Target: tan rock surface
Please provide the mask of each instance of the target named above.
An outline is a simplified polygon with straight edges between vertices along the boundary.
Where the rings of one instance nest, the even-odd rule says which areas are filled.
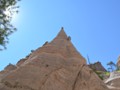
[[[110,77],[106,80],[105,81],[106,85],[111,88],[118,90],[120,90],[120,72],[115,71],[110,73]]]
[[[40,48],[39,48],[30,55],[28,59],[23,62],[22,61],[22,65],[4,78],[2,80],[0,86],[0,90],[108,90],[104,83],[100,80],[96,74],[86,65],[86,61],[79,53],[72,44],[70,40],[67,36],[62,27],[62,29],[55,39],[52,42],[48,43],[42,47]]]
[[[117,62],[117,66],[120,70],[120,57],[119,55]]]
[[[0,71],[0,82],[2,79],[3,78],[13,71],[17,69],[17,67],[15,65],[11,64],[10,64],[6,66],[3,71]]]
[[[14,70],[18,67],[14,66],[16,65],[11,64],[7,65],[4,69],[5,71],[9,71]]]
[[[96,63],[88,65],[89,67],[96,71],[98,71],[107,72],[107,71],[103,66],[101,63],[102,62],[96,62]]]

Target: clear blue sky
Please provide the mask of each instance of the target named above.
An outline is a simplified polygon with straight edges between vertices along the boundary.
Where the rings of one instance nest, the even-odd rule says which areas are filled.
[[[63,26],[67,34],[67,35],[71,36],[73,44],[82,55],[86,58],[86,57],[88,53],[91,62],[93,63],[97,61],[100,61],[107,69],[106,63],[112,60],[112,61],[116,63],[117,59],[120,54],[120,23],[120,0],[33,0],[23,0],[19,3],[20,7],[20,10],[19,8],[20,13],[13,19],[13,23],[18,29],[18,31],[11,35],[10,38],[10,42],[7,46],[7,50],[1,51],[0,54],[0,70],[2,70],[6,65],[10,63],[14,64],[22,58],[23,58],[31,52],[29,51],[36,49],[44,44],[45,41],[51,41],[57,34],[62,26]]]

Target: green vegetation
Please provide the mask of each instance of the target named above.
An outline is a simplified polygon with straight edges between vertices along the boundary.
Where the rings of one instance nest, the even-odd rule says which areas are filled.
[[[118,72],[120,72],[120,70],[115,70]]]
[[[95,71],[95,72],[102,81],[104,79],[102,73],[104,72],[100,71]]]
[[[105,77],[109,77],[110,76],[110,72],[105,72],[99,71],[95,71],[95,72],[101,80],[104,80]]]
[[[110,72],[104,72],[105,75],[108,76],[110,75]]]
[[[14,13],[18,13],[18,10],[16,10],[20,7],[18,5],[17,7],[17,2],[21,1],[19,0],[0,0],[0,50],[6,49],[6,45],[8,42],[9,41],[8,36],[12,34],[16,29],[11,23],[11,20]]]
[[[114,71],[116,68],[117,67],[115,63],[111,61],[106,64],[109,66],[108,71]]]

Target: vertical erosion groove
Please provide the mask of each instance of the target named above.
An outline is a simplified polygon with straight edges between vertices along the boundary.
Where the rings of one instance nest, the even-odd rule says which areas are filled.
[[[83,64],[78,73],[73,84],[72,90],[75,90],[75,87],[77,83],[79,77],[82,70],[85,65],[86,64]]]

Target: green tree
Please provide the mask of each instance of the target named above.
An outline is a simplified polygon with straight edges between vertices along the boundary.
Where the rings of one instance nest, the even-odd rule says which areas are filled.
[[[114,68],[116,68],[116,64],[111,61],[106,64],[111,67],[108,68],[109,72],[110,70],[113,71],[114,71]]]
[[[17,2],[21,1],[19,0],[0,0],[0,50],[6,49],[6,45],[8,42],[9,41],[8,36],[13,33],[16,29],[11,23],[11,21],[13,14],[18,12],[18,10],[19,6],[17,6]]]

